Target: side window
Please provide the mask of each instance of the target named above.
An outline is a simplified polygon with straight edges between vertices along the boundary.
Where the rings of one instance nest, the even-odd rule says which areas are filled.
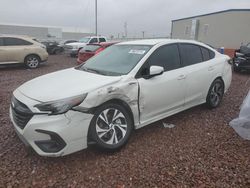
[[[206,61],[207,61],[214,58],[215,57],[215,53],[212,51],[206,48],[202,47],[201,48],[202,53],[203,57],[203,60]]]
[[[191,44],[180,44],[180,51],[182,59],[183,65],[186,66],[187,66],[199,63],[203,61],[201,50],[199,46]]]
[[[99,41],[102,42],[106,42],[106,39],[104,38],[99,38]]]
[[[168,71],[180,68],[180,58],[178,48],[179,47],[175,44],[171,44],[173,45],[166,45],[159,48],[155,51],[153,53],[149,58],[148,61],[150,67],[152,65],[163,66],[165,71]]]
[[[4,42],[5,46],[14,46],[27,45],[31,45],[33,44],[29,42],[22,39],[16,38],[12,38],[6,37],[5,39],[4,37]]]
[[[91,44],[92,43],[98,43],[98,42],[97,38],[92,38],[89,43]]]
[[[211,59],[210,58],[209,50],[205,48],[201,47],[201,49],[203,57],[203,61],[207,61]]]
[[[210,59],[213,59],[215,56],[215,52],[214,52],[210,50],[209,49],[209,53]]]
[[[0,38],[0,46],[4,46],[3,42],[3,38]]]

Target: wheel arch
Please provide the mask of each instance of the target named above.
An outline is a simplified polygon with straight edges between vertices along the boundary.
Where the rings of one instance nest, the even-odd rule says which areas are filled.
[[[39,58],[39,62],[41,62],[41,58],[38,54],[34,53],[29,53],[31,54],[27,54],[24,58],[23,62],[25,63],[27,57],[31,55],[37,56]]]
[[[97,106],[91,110],[91,114],[94,114],[98,108],[102,106],[103,105],[112,103],[114,104],[118,104],[122,106],[126,109],[129,114],[130,118],[131,117],[133,129],[135,129],[134,122],[134,116],[132,110],[129,105],[128,103],[121,99],[115,98],[108,100]],[[91,142],[90,133],[90,127],[88,130],[87,138],[87,142],[89,143]]]
[[[126,109],[130,116],[133,123],[133,127],[134,125],[134,116],[132,110],[129,105],[128,103],[121,99],[116,98],[112,98],[114,99],[111,99],[101,104],[96,107],[95,106],[94,112],[94,114],[96,110],[101,106],[105,104],[114,103],[114,104],[118,104],[122,106]]]

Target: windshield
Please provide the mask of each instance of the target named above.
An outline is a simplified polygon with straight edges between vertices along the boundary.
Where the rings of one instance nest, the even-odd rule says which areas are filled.
[[[129,73],[145,55],[149,50],[152,47],[148,45],[115,45],[108,48],[97,55],[88,60],[85,64],[78,67],[78,69],[91,72],[96,72],[94,73],[112,76],[124,75]]]
[[[82,43],[87,43],[90,39],[91,38],[82,38],[78,41]]]

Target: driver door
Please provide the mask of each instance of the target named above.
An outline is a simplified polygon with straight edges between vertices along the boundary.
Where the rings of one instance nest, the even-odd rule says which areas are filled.
[[[142,68],[138,73],[138,81],[140,89],[139,97],[140,117],[141,124],[148,122],[153,122],[153,121],[171,114],[183,108],[185,96],[185,81],[186,77],[185,73],[181,67],[179,52],[177,44],[168,45],[162,46],[155,50],[153,53],[145,63]],[[148,79],[143,75],[148,74],[150,66],[160,66],[164,67],[165,72],[162,74]]]

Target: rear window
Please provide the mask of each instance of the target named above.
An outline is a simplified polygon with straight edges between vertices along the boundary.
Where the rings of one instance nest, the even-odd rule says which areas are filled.
[[[4,39],[0,38],[0,46],[3,46],[3,40]]]
[[[181,44],[180,46],[180,50],[182,59],[184,66],[187,66],[199,63],[203,61],[203,59],[200,47],[196,45],[190,44]]]
[[[99,41],[102,42],[106,42],[105,38],[99,38]]]
[[[203,60],[206,61],[207,61],[214,58],[215,57],[215,53],[212,51],[206,48],[202,47],[201,48],[202,53],[203,57]]]
[[[84,51],[89,52],[94,52],[100,48],[102,47],[98,45],[88,45],[84,47]]]
[[[22,39],[17,38],[13,38],[7,37],[5,39],[4,37],[4,42],[5,46],[17,46],[28,45],[32,45],[32,43]]]
[[[206,61],[210,60],[210,57],[209,50],[205,48],[201,47],[202,54],[203,56],[203,60]]]

